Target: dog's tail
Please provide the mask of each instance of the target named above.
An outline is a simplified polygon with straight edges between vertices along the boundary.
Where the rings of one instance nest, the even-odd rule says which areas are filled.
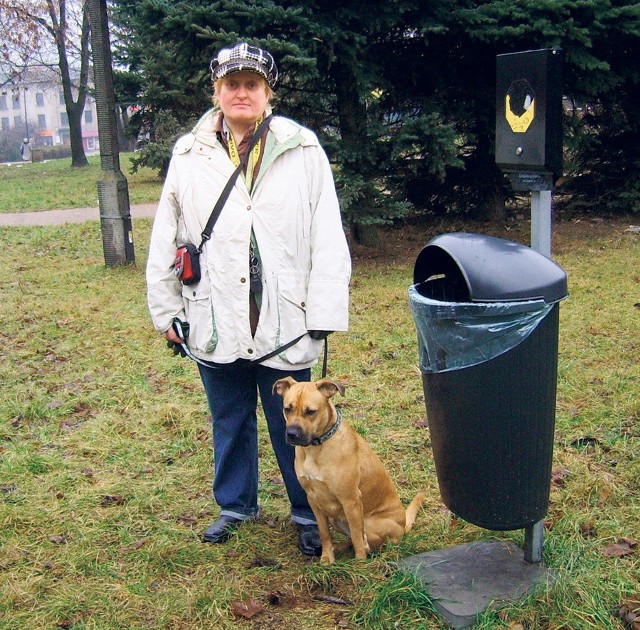
[[[409,531],[413,526],[418,512],[425,498],[425,492],[422,491],[417,493],[409,505],[406,510],[405,523],[405,533]]]

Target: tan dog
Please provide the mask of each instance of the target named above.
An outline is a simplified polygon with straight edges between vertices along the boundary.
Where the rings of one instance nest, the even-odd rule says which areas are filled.
[[[368,552],[379,548],[387,541],[398,541],[413,525],[418,511],[424,499],[424,492],[418,493],[405,511],[389,474],[379,458],[361,436],[340,417],[331,399],[338,392],[344,396],[344,385],[326,378],[315,382],[298,382],[290,377],[276,381],[273,391],[283,397],[283,407],[286,424],[286,440],[295,447],[295,468],[298,479],[305,490],[317,521],[322,548],[321,560],[330,563],[335,562],[335,551],[348,547],[349,543],[338,549],[334,549],[329,529],[330,525],[350,538],[357,558],[365,558]]]

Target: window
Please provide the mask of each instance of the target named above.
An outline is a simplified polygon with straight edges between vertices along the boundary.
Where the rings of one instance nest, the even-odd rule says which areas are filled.
[[[61,91],[59,94],[59,103],[63,105],[65,104],[64,94],[65,93]]]
[[[61,125],[67,127],[69,126],[68,116],[66,112],[61,112],[60,115]]]
[[[9,130],[10,128],[10,122],[8,117],[2,117],[1,122],[1,126],[2,130]]]
[[[84,113],[84,119],[85,123],[89,124],[93,122],[93,118],[92,111],[90,110],[85,110]]]
[[[19,93],[14,93],[12,96],[12,107],[15,111],[15,109],[20,109],[20,97]]]
[[[36,105],[40,107],[44,106],[44,93],[40,92],[36,92]]]
[[[14,119],[14,127],[17,128],[22,126],[22,117],[20,116],[15,116]]]
[[[46,116],[43,114],[39,114],[38,117],[38,127],[41,129],[46,129]]]
[[[0,94],[0,110],[7,110],[8,108],[7,102],[7,98],[6,94],[2,94],[1,96]]]

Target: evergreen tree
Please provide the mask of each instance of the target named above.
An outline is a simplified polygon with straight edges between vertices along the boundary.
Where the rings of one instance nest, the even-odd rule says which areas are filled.
[[[116,0],[114,18],[122,27],[122,57],[142,78],[142,119],[155,132],[159,120],[164,133],[155,155],[165,160],[174,137],[210,106],[209,58],[222,46],[244,39],[270,49],[282,70],[276,109],[317,131],[334,164],[343,210],[356,235],[362,237],[368,226],[391,221],[412,210],[497,217],[503,212],[505,196],[510,192],[494,163],[495,59],[497,54],[558,46],[565,51],[564,88],[569,100],[590,107],[567,121],[568,171],[583,175],[574,182],[606,187],[608,206],[637,210],[638,152],[638,79],[639,5],[613,0],[568,1],[496,0],[475,3],[468,0],[371,0],[365,4],[357,0],[255,0],[250,3],[237,0],[170,2],[166,0]],[[575,191],[576,195],[587,194],[587,187]]]

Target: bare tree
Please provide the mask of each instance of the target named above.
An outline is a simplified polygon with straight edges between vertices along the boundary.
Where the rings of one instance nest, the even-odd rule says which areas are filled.
[[[18,0],[0,0],[0,66],[6,78],[13,78],[17,81],[33,67],[47,67],[56,68],[61,82],[69,124],[72,159],[72,167],[82,167],[88,164],[83,146],[81,122],[87,96],[90,61],[90,26],[86,0]]]

